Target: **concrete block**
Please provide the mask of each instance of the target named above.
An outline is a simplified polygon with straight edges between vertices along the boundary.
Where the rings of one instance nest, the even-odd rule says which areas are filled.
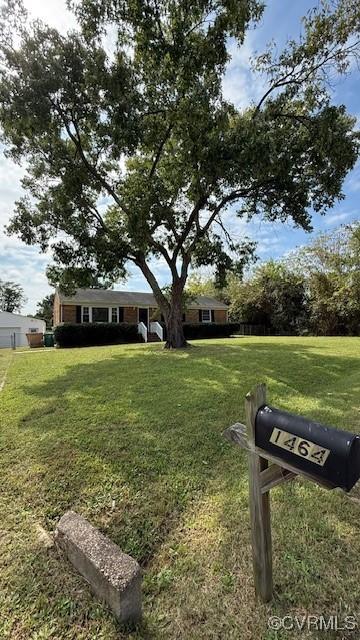
[[[67,511],[60,520],[56,529],[56,541],[73,565],[87,581],[96,595],[110,607],[118,620],[124,623],[137,623],[141,617],[141,571],[138,563],[131,557],[123,552],[108,538],[101,533],[80,515],[72,511]]]

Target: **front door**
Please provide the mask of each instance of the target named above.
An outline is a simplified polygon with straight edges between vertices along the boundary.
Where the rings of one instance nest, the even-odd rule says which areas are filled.
[[[139,308],[139,323],[142,322],[144,323],[147,328],[148,328],[148,309],[146,308]]]

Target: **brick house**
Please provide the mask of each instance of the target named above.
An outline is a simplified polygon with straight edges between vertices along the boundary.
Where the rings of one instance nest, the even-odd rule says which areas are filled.
[[[138,324],[143,323],[149,331],[151,323],[161,320],[161,314],[154,297],[152,293],[120,291],[97,289],[78,289],[74,295],[67,296],[57,291],[55,294],[53,320],[54,327],[63,323],[116,322],[134,323]],[[183,321],[191,323],[228,323],[228,306],[212,297],[201,296],[190,302],[183,316]]]

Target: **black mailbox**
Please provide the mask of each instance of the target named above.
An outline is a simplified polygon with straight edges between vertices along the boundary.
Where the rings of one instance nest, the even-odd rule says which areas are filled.
[[[360,477],[360,437],[352,433],[336,429],[266,405],[257,411],[255,426],[255,442],[256,446],[299,469],[299,473],[303,472],[318,478],[333,487],[339,487],[349,492]]]

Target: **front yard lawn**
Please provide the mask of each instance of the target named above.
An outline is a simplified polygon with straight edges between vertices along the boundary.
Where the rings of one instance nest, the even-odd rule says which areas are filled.
[[[4,386],[6,377],[13,354],[13,351],[9,349],[0,349],[0,390]]]
[[[15,640],[77,640],[162,639],[267,639],[299,637],[299,631],[275,632],[266,628],[268,615],[324,614],[340,616],[360,611],[360,538],[359,534],[360,490],[354,488],[351,499],[338,491],[327,491],[303,481],[289,483],[272,491],[275,600],[267,606],[254,603],[247,493],[247,467],[245,453],[222,439],[221,432],[235,421],[244,420],[243,396],[257,381],[267,382],[269,403],[360,434],[360,338],[260,338],[197,341],[185,352],[165,352],[158,344],[15,353],[0,400],[0,638]],[[81,513],[139,561],[144,569],[144,621],[139,629],[127,636],[104,607],[93,598],[86,584],[53,547],[47,549],[41,529],[52,531],[61,515],[70,508]],[[339,637],[305,630],[301,638]]]

